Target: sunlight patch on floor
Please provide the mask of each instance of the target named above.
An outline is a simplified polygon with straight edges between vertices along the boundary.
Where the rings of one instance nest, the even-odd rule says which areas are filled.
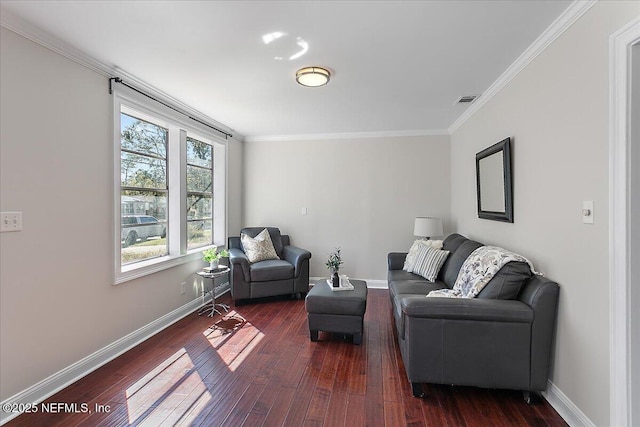
[[[219,356],[231,371],[235,371],[263,339],[264,335],[261,331],[251,324],[243,319],[243,323],[234,331],[227,331],[211,327],[202,333],[207,336],[213,348],[215,348]],[[236,311],[230,311],[229,316],[237,315]]]
[[[246,361],[248,357],[258,346],[265,336],[261,331],[241,317],[234,311],[230,311],[224,319],[218,319],[217,325],[232,325],[233,329],[227,329],[211,326],[202,333],[209,344],[208,350],[199,349],[191,355],[184,346],[154,367],[126,390],[127,408],[129,424],[157,426],[188,422],[211,403],[213,398],[210,391],[221,377],[219,369],[234,372]],[[238,319],[237,323],[227,321],[234,318]]]
[[[146,423],[165,419],[180,404],[197,388],[201,388],[202,392],[206,392],[206,386],[202,383],[202,379],[196,369],[192,359],[185,348],[181,348],[159,364],[126,390],[128,417],[130,423],[136,423],[142,420]],[[196,397],[202,394],[197,392]]]
[[[194,366],[185,348],[181,348],[158,365],[126,390],[126,395],[127,399],[134,397],[143,390],[148,390],[152,383],[162,376],[170,376],[178,369],[190,369]]]

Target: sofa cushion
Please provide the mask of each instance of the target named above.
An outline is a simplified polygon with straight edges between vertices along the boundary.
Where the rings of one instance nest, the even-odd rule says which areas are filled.
[[[433,290],[441,289],[447,286],[442,282],[437,281],[435,282],[430,282],[423,279],[421,280],[407,280],[393,281],[389,282],[389,290],[392,297],[393,298],[400,295],[418,295],[425,296]]]
[[[461,244],[469,240],[465,237],[459,234],[453,234],[444,239],[442,249],[452,252],[455,252]]]
[[[402,270],[388,270],[387,279],[388,283],[392,283],[390,282],[394,281],[410,280],[427,281],[421,277],[416,274],[412,273]]]
[[[470,240],[459,234],[452,234],[446,238],[443,242],[443,250],[446,250],[454,254],[462,244]],[[444,281],[446,272],[450,272],[450,264],[458,264],[455,260],[453,256],[449,256],[443,265],[438,275],[438,279]],[[461,261],[458,266],[452,268],[457,272],[462,265]],[[452,287],[455,282],[456,276],[451,283],[448,287]]]
[[[250,269],[251,281],[254,282],[259,282],[292,279],[294,276],[294,266],[286,261],[282,260],[264,260],[251,265]]]
[[[470,240],[466,240],[449,256],[441,270],[445,270],[443,274],[442,279],[446,284],[448,288],[452,288],[456,281],[459,272],[463,264],[470,254],[479,247],[483,246],[481,243]]]
[[[243,249],[250,263],[254,263],[265,260],[279,259],[267,229],[264,229],[254,237],[247,234],[241,233],[241,239]]]
[[[512,261],[503,266],[485,286],[476,298],[495,299],[515,299],[518,295],[521,288],[532,276],[531,270],[528,264],[524,262],[518,262]]]

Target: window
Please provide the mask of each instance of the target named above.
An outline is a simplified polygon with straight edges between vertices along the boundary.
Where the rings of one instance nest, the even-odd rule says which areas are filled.
[[[168,190],[167,167],[167,152],[168,130],[133,116],[121,113],[120,119],[121,127],[120,194],[121,216],[121,264],[124,265],[148,259],[168,255],[168,246],[166,237],[167,225]]]
[[[213,147],[201,141],[187,137],[187,218],[187,245],[188,249],[211,245],[213,241],[212,231],[213,227],[212,209],[213,205]]]
[[[214,245],[220,246],[226,243],[225,171],[226,147],[225,140],[200,123],[193,121],[163,106],[144,99],[133,93],[121,90],[114,97],[116,171],[115,184],[115,224],[116,260],[115,284],[201,258],[201,249]]]

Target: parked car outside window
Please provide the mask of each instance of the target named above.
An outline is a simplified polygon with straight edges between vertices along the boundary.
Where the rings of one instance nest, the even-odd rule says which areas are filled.
[[[145,241],[151,237],[166,237],[166,224],[162,223],[155,217],[146,215],[128,215],[122,217],[122,227],[121,238],[123,247],[127,247],[136,243],[138,239]]]

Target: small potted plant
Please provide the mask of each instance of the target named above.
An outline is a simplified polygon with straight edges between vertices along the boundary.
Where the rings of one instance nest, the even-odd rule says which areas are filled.
[[[224,258],[229,256],[229,252],[225,249],[218,252],[217,247],[213,247],[202,251],[204,261],[209,262],[211,270],[218,268],[220,258]]]
[[[325,264],[332,273],[331,280],[332,278],[332,283],[333,287],[340,287],[340,281],[338,271],[339,273],[340,265],[344,263],[341,258],[341,248],[336,248],[334,252],[330,253],[327,261]]]

